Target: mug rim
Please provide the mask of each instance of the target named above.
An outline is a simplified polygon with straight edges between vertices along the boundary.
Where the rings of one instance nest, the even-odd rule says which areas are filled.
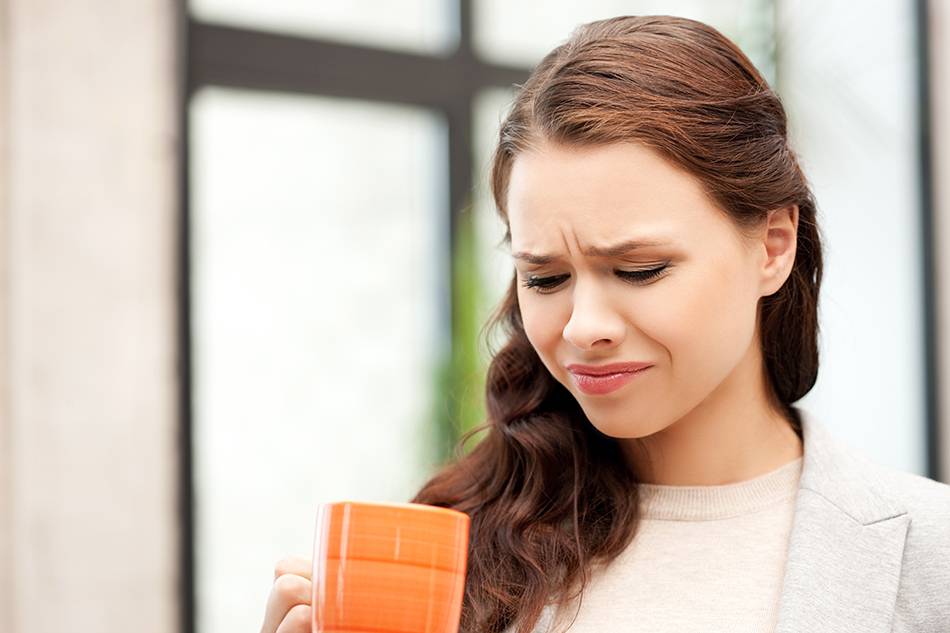
[[[340,500],[338,501],[326,502],[321,505],[327,506],[348,505],[364,507],[388,507],[432,512],[443,515],[448,514],[456,517],[460,515],[466,518],[470,518],[467,513],[454,509],[412,502],[393,502],[371,501]]]

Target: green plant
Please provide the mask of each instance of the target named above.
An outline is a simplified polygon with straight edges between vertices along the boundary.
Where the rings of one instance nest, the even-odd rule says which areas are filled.
[[[451,263],[452,279],[452,334],[450,347],[439,363],[435,378],[435,404],[434,421],[436,429],[435,446],[436,460],[441,462],[453,457],[452,451],[460,437],[467,431],[483,422],[485,415],[484,398],[485,362],[479,352],[482,307],[487,299],[479,267],[479,249],[471,205],[467,205],[457,216],[455,247]],[[471,450],[473,443],[467,443],[465,451]]]

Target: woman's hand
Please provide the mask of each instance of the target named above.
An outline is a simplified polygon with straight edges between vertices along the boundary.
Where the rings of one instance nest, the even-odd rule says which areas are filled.
[[[275,567],[275,580],[267,602],[266,611],[261,633],[311,633],[311,561],[300,558],[290,557],[280,560]]]

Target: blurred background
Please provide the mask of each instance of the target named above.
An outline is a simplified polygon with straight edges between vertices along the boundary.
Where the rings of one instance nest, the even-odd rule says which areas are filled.
[[[736,41],[780,93],[790,116],[792,142],[815,189],[826,246],[826,274],[821,304],[822,358],[818,384],[800,403],[846,441],[887,465],[945,481],[950,477],[950,414],[941,397],[949,388],[950,200],[946,187],[950,133],[950,7],[944,0],[731,0],[531,1],[471,0],[206,0],[137,2],[0,0],[0,632],[232,633],[259,630],[276,560],[289,554],[309,558],[317,503],[344,499],[406,501],[448,455],[454,440],[481,420],[483,375],[494,341],[481,329],[512,275],[488,189],[488,164],[500,119],[534,64],[582,22],[623,14],[674,14],[706,21]]]

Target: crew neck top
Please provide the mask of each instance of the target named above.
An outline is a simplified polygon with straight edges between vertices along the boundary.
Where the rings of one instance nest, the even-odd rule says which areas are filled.
[[[534,631],[579,633],[692,632],[726,631],[766,633],[774,630],[803,458],[798,458],[760,476],[731,484],[702,486],[680,486],[638,483],[641,519],[634,539],[620,555],[605,566],[594,567],[590,581],[580,599],[556,613],[549,607]]]
[[[787,501],[796,496],[803,458],[799,458],[769,472],[751,479],[730,484],[701,486],[681,486],[639,483],[641,517],[649,520],[704,521],[730,518],[754,513]]]

